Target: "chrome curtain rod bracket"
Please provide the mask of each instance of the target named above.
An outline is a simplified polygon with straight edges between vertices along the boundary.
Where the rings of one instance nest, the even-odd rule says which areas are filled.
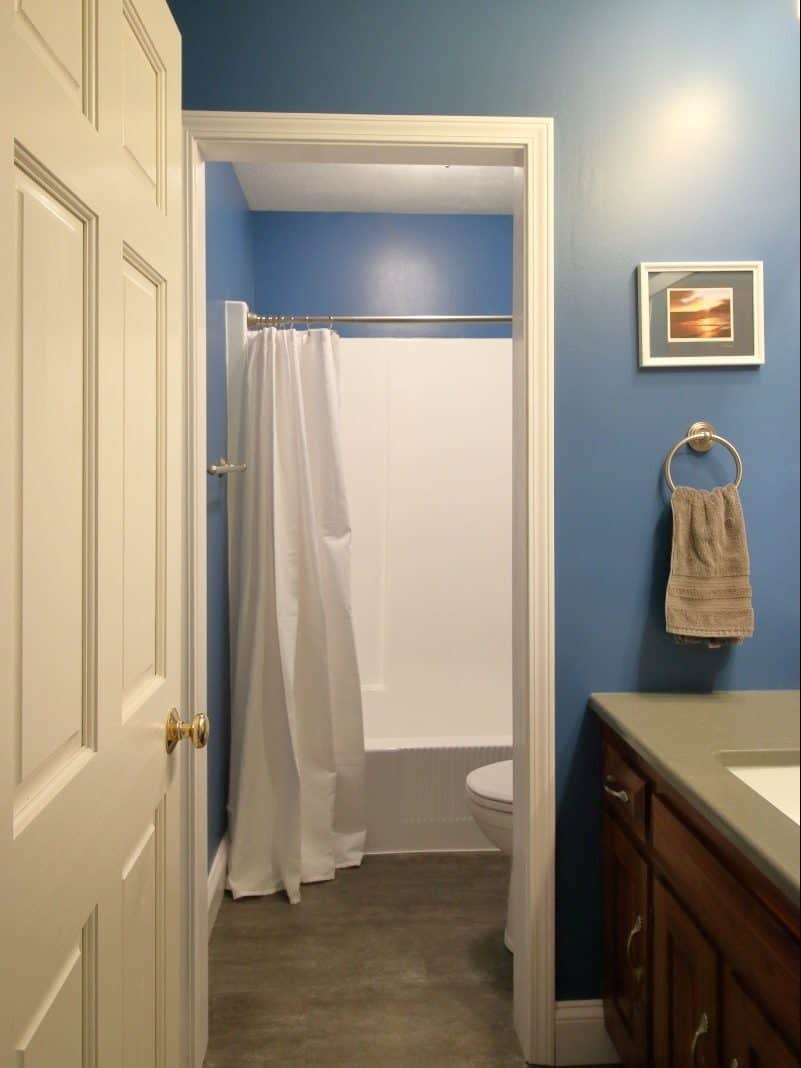
[[[266,327],[275,327],[290,326],[297,323],[308,326],[314,323],[322,323],[330,326],[335,323],[374,324],[476,323],[480,324],[503,323],[511,323],[514,318],[510,315],[404,315],[400,316],[380,315],[349,316],[345,315],[302,315],[294,316],[264,315],[248,312],[247,319],[247,327],[254,330]]]
[[[247,469],[247,465],[243,463],[241,464],[231,463],[224,457],[222,457],[215,463],[208,465],[207,469],[207,473],[220,478],[232,473],[243,472]]]

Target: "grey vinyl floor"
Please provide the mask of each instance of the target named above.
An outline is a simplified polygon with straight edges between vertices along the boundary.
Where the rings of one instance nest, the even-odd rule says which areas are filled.
[[[282,895],[223,902],[210,944],[210,1039],[206,1068],[327,1068],[334,1065],[344,1068],[441,1068],[524,1068],[512,1025],[512,959],[502,941],[509,869],[507,858],[492,853],[390,855],[366,858],[361,868],[340,871],[334,882],[304,886],[300,905],[290,906]]]

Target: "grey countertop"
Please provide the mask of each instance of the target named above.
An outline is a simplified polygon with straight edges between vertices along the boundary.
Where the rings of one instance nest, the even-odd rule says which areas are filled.
[[[598,693],[591,696],[589,706],[680,794],[694,806],[795,903],[799,904],[799,826],[729,771],[716,754],[729,750],[799,750],[799,691],[742,691],[699,694],[628,693]]]

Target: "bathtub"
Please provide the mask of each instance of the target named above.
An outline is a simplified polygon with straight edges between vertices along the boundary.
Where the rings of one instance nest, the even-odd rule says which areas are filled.
[[[367,854],[428,851],[495,850],[475,824],[468,811],[465,798],[465,777],[473,768],[512,758],[512,738],[494,737],[375,738],[366,740]]]

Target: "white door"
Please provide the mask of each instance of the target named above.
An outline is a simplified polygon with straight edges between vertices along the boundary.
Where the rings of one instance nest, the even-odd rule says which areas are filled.
[[[181,784],[190,746],[165,753],[165,721],[170,707],[182,709],[183,396],[180,39],[164,0],[0,0],[0,633],[0,1067],[12,1068],[177,1068],[184,1064],[181,1039],[187,1008],[182,986]]]

